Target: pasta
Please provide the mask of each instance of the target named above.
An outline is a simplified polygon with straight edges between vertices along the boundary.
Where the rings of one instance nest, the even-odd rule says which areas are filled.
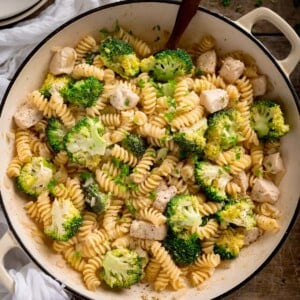
[[[140,218],[149,222],[150,222],[155,225],[160,225],[165,223],[166,221],[166,217],[160,212],[153,208],[146,208],[139,211],[139,218]]]
[[[126,41],[130,44],[131,44],[135,51],[142,57],[146,57],[150,55],[151,54],[151,50],[149,46],[142,40],[125,30],[124,28],[120,27],[119,27],[117,33],[116,31],[115,37],[119,38]]]
[[[74,269],[80,272],[82,272],[83,269],[86,263],[86,261],[85,259],[81,257],[80,253],[76,251],[74,247],[71,246],[64,251],[62,252],[64,257],[69,265]]]
[[[99,69],[99,68],[92,65],[86,64],[78,64],[80,65],[76,65],[73,70],[72,75],[75,79],[78,79],[92,76],[101,81],[104,79],[104,74],[105,74],[103,69]]]
[[[75,48],[75,49],[77,56],[76,62],[79,63],[81,62],[83,58],[87,53],[92,51],[96,46],[96,42],[94,38],[92,36],[88,35],[87,35],[80,40]]]
[[[9,164],[6,172],[9,177],[18,177],[20,175],[20,171],[23,164],[17,156],[11,160]]]
[[[179,268],[178,268],[172,260],[167,251],[161,245],[159,242],[154,242],[151,247],[151,251],[153,255],[156,259],[161,265],[164,270],[169,277],[172,282],[182,281],[181,277],[180,279],[181,272]]]
[[[50,107],[50,104],[48,100],[38,91],[32,91],[28,96],[28,101],[40,111],[41,111],[44,116],[48,118],[49,118],[56,115],[55,111]]]
[[[28,130],[17,129],[15,136],[16,150],[18,155],[18,159],[23,163],[30,162],[32,156],[32,152],[30,146],[30,134]]]
[[[50,108],[59,116],[63,123],[66,127],[70,128],[74,126],[76,121],[74,117],[69,109],[65,103],[64,105],[64,101],[61,95],[57,93],[53,95],[52,96],[49,102],[49,104]]]
[[[97,274],[100,270],[102,266],[102,262],[103,258],[99,256],[94,257],[90,258],[84,266],[82,272],[83,276],[83,280],[89,290],[95,291],[100,285],[101,283],[99,276]]]
[[[121,160],[122,162],[127,163],[131,166],[135,166],[137,164],[138,158],[133,155],[125,149],[116,144],[115,144],[111,152],[111,155],[116,158]]]
[[[160,272],[161,266],[159,262],[154,258],[151,258],[145,270],[145,276],[147,280],[147,281],[151,283],[155,281],[157,277]]]
[[[97,226],[97,216],[96,214],[92,212],[86,211],[83,215],[83,219],[81,227],[79,228],[78,235],[78,240],[82,242],[86,239],[86,238]]]
[[[140,73],[130,76],[123,76],[117,68],[109,67],[97,50],[100,43],[91,35],[85,35],[74,47],[77,58],[71,73],[52,77],[59,82],[46,91],[41,88],[28,93],[26,101],[38,111],[42,118],[29,128],[15,128],[15,150],[6,171],[7,175],[19,184],[24,165],[30,168],[35,157],[44,158],[53,173],[45,185],[43,181],[46,167],[42,165],[41,177],[31,179],[44,188],[37,193],[28,193],[32,198],[24,206],[26,213],[38,226],[40,243],[45,243],[46,239],[54,239],[51,243],[52,250],[60,254],[73,269],[79,272],[87,289],[95,292],[104,278],[101,272],[105,267],[104,259],[107,252],[124,248],[135,250],[143,262],[141,279],[151,284],[152,288],[159,292],[169,288],[176,290],[184,288],[189,284],[198,288],[211,276],[224,258],[218,250],[218,242],[228,235],[238,239],[238,245],[232,245],[233,250],[238,253],[243,246],[247,230],[246,226],[223,220],[220,215],[228,206],[238,203],[249,204],[254,228],[260,232],[279,230],[281,213],[276,203],[260,202],[251,199],[255,183],[259,183],[259,178],[275,182],[276,174],[268,174],[264,158],[268,155],[280,152],[280,141],[267,141],[259,139],[251,121],[251,107],[255,101],[251,79],[261,74],[252,57],[240,51],[219,55],[215,71],[198,74],[195,65],[190,73],[175,77],[167,82],[158,81],[151,71],[142,73],[141,58],[149,58],[158,45],[152,46],[118,25],[116,30],[107,35],[127,42],[132,46],[139,62]],[[213,155],[209,155],[209,138],[207,134],[212,114],[224,109],[237,110],[238,134],[215,149]],[[97,95],[93,105],[89,106],[73,103],[59,89],[61,76],[73,83],[82,82],[89,77],[101,82],[101,93]],[[67,202],[78,215],[78,225],[70,235],[59,238],[51,236],[47,231],[55,221],[56,206]],[[172,235],[179,237],[194,236],[202,248],[189,265],[180,265],[166,241]],[[195,201],[197,209],[188,206],[185,212],[194,223],[186,225],[184,218],[179,220],[185,227],[178,234],[172,227],[168,203],[174,199],[187,199],[185,195]],[[229,57],[243,61],[246,67],[239,78],[230,83],[219,71],[222,59]],[[211,171],[228,176],[223,183],[214,178],[210,183],[211,191],[200,182],[197,167],[201,160],[214,166]],[[195,62],[200,55],[217,47],[217,41],[211,35],[205,35],[187,51]],[[92,119],[100,126],[90,129],[82,129],[83,140],[79,134],[71,146],[65,145],[69,134],[81,120],[86,118]],[[228,104],[221,108],[210,108],[202,97],[217,89],[222,92]],[[54,151],[49,132],[49,118],[55,118],[63,126],[57,141],[60,147]],[[213,193],[218,184],[223,184],[225,198],[215,200]],[[134,134],[142,144],[129,145],[126,138]],[[203,134],[192,131],[203,121]],[[225,124],[224,139],[231,134],[229,125]],[[128,60],[126,65],[125,70],[131,66]],[[91,92],[86,89],[84,97]],[[91,135],[95,140],[89,144]],[[184,137],[185,145],[179,142]],[[57,217],[63,219],[65,214]]]

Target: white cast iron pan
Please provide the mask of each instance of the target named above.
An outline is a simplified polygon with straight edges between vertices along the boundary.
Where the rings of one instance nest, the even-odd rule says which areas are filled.
[[[171,31],[179,4],[171,1],[159,1],[145,2],[127,1],[106,6],[90,11],[71,20],[56,30],[37,46],[18,70],[7,91],[1,106],[0,141],[1,156],[0,165],[1,192],[2,204],[10,229],[0,240],[0,263],[7,251],[14,247],[21,247],[40,268],[54,278],[66,285],[67,289],[87,298],[98,299],[139,299],[143,295],[153,295],[163,299],[171,299],[176,295],[184,299],[212,299],[226,294],[247,281],[268,262],[282,244],[291,228],[298,211],[298,200],[300,193],[300,157],[299,153],[300,145],[300,133],[299,110],[297,106],[297,97],[289,79],[290,74],[300,60],[300,43],[299,39],[291,27],[275,13],[265,8],[259,8],[249,13],[235,22],[205,9],[200,8],[189,26],[182,39],[182,44],[189,45],[205,34],[211,34],[216,38],[219,52],[226,52],[232,50],[242,50],[253,56],[262,72],[268,76],[270,82],[274,89],[271,93],[272,97],[280,100],[287,115],[288,123],[292,126],[289,134],[283,138],[282,152],[287,172],[280,186],[281,196],[278,205],[282,213],[280,231],[274,234],[267,234],[257,242],[242,250],[240,257],[232,262],[229,269],[219,268],[211,279],[207,281],[201,291],[192,288],[185,291],[156,293],[141,285],[119,292],[101,289],[96,292],[89,292],[82,283],[80,274],[70,269],[64,262],[62,258],[46,246],[33,240],[30,232],[32,223],[27,216],[23,208],[25,201],[15,191],[13,182],[5,175],[7,166],[12,156],[13,143],[7,139],[6,134],[12,130],[13,126],[12,118],[18,105],[23,102],[28,92],[39,87],[46,73],[51,56],[51,48],[55,46],[74,46],[83,35],[90,34],[97,36],[99,29],[104,27],[112,28],[116,20],[126,28],[132,29],[135,34],[150,42],[154,41],[159,33],[152,30],[153,26],[159,24],[161,28],[161,33],[165,30]],[[283,60],[276,60],[264,46],[251,35],[251,29],[257,20],[267,20],[280,29],[290,42],[292,46],[290,54]],[[0,268],[0,279],[9,289],[13,291],[13,282],[1,263]]]

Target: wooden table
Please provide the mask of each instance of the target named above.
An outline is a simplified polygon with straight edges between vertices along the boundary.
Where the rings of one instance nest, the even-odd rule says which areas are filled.
[[[293,229],[289,235],[286,241],[279,251],[262,271],[257,274],[246,284],[241,288],[222,299],[227,300],[275,300],[279,299],[288,300],[300,300],[300,217],[299,215]],[[281,33],[273,26],[266,22],[260,22],[254,26],[253,34],[265,44],[275,57],[282,59],[288,55],[290,47],[289,43]],[[200,5],[214,11],[215,11],[235,20],[255,8],[256,0],[250,0],[242,1],[232,0],[228,7],[224,7],[219,0],[203,0]],[[294,8],[292,0],[263,0],[263,6],[270,8],[286,20],[292,27],[300,20],[300,7]],[[300,98],[300,63],[291,75],[291,80]],[[80,299],[73,296],[73,300]]]

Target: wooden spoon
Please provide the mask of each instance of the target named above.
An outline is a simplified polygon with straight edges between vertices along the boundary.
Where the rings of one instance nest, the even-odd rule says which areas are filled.
[[[176,49],[178,43],[182,35],[189,24],[191,20],[196,13],[198,7],[201,0],[182,0],[182,1],[178,10],[176,20],[170,37],[165,47],[167,49]]]

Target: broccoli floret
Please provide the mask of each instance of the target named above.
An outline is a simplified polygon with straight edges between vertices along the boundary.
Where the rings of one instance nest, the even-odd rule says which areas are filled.
[[[136,251],[130,250],[126,248],[120,248],[108,251],[104,256],[103,261],[103,270],[100,274],[108,286],[112,288],[123,288],[128,287],[136,283],[140,280],[142,273],[142,266],[141,259]]]
[[[240,199],[242,200],[235,201],[231,201],[225,205],[222,209],[223,210],[218,211],[216,215],[220,223],[223,228],[228,226],[229,224],[233,224],[237,226],[245,227],[248,230],[252,229],[256,224],[256,221],[254,217],[253,211],[254,205],[250,202],[244,199]]]
[[[48,142],[51,148],[54,152],[58,152],[64,149],[63,139],[67,131],[67,128],[56,118],[49,118],[48,120],[48,124],[46,130],[46,134]]]
[[[82,58],[84,58],[84,62],[87,64],[92,65],[95,57],[97,56],[97,53],[93,52],[89,52]]]
[[[205,132],[207,128],[207,118],[203,118],[191,127],[182,129],[179,133],[175,133],[173,140],[178,144],[182,151],[184,151],[190,153],[195,153],[199,155],[203,153],[204,148],[206,144]]]
[[[106,147],[106,143],[102,136],[104,132],[104,126],[99,118],[91,118],[87,117],[78,121],[75,126],[70,129],[67,133],[64,138],[64,146],[67,152],[69,158],[72,162],[80,164],[85,165],[92,168],[97,166],[99,162],[102,154],[104,155]]]
[[[222,260],[223,259],[231,259],[236,258],[239,254],[240,249],[243,247],[244,243],[244,236],[239,230],[231,228],[222,231],[221,234],[216,241],[214,247],[214,253],[219,254]]]
[[[177,83],[175,80],[171,80],[165,83],[158,83],[154,86],[157,88],[157,97],[161,97],[163,96],[170,97],[170,100],[168,101],[171,101],[171,99],[176,102],[173,98],[175,90]],[[170,104],[169,106],[171,106]]]
[[[165,82],[173,79],[179,76],[183,76],[192,72],[193,65],[191,57],[187,53],[186,51],[180,49],[174,50],[166,49],[168,50],[163,50],[153,56],[146,58],[141,61],[141,70],[144,72],[150,72],[154,78],[156,80]]]
[[[145,153],[147,146],[146,140],[140,136],[136,134],[127,134],[125,138],[122,142],[122,146],[126,149],[133,153],[135,156],[140,157]]]
[[[131,45],[128,43],[122,40],[114,38],[107,38],[100,43],[99,50],[100,56],[105,66],[111,69],[122,77],[127,78],[134,77],[139,73],[140,69],[140,61],[136,55]]]
[[[167,250],[176,264],[180,266],[186,266],[192,264],[196,260],[199,255],[201,251],[201,244],[197,234],[186,234],[180,237],[171,232],[170,232],[164,240],[163,245]]]
[[[191,229],[191,227],[198,226],[201,224],[202,220],[200,212],[200,206],[199,202],[195,196],[187,195],[177,195],[170,200],[167,205],[166,209],[167,223],[173,232],[178,233]]]
[[[53,164],[49,162],[43,157],[33,157],[31,162],[24,164],[21,169],[20,174],[17,178],[16,183],[19,190],[31,196],[36,197],[40,194],[45,190],[46,190],[49,183],[52,179],[55,172],[55,169]]]
[[[103,91],[103,83],[94,77],[89,77],[84,79],[71,81],[64,87],[60,90],[60,94],[64,97],[65,100],[76,105],[84,107],[89,107],[95,105],[99,97]]]
[[[212,113],[208,118],[208,127],[206,132],[207,144],[205,149],[205,153],[208,159],[214,160],[221,150],[226,150],[237,145],[243,138],[241,133],[240,128],[242,121],[241,115],[237,110],[233,109],[229,109]]]
[[[52,92],[52,88],[54,88],[57,90],[59,90],[68,84],[69,81],[71,80],[69,76],[65,75],[60,76],[56,76],[50,73],[48,73],[39,91],[44,97],[49,98],[51,97]]]
[[[227,196],[225,190],[226,185],[230,181],[231,177],[222,167],[218,166],[206,161],[199,161],[201,162],[196,162],[195,167],[195,177],[196,181],[200,187],[209,199],[214,201],[221,202],[227,200]]]
[[[251,126],[255,131],[260,139],[265,141],[272,140],[276,140],[280,138],[284,135],[289,132],[289,125],[285,124],[284,116],[282,111],[280,105],[271,100],[261,99],[263,100],[258,100],[254,102],[250,109],[251,115]]]
[[[79,210],[75,208],[71,200],[67,199],[63,199],[57,200],[56,198],[52,204],[51,216],[52,214],[52,220],[51,225],[45,227],[44,233],[49,237],[54,240],[61,241],[66,241],[75,235],[79,228],[82,222],[82,218]]]
[[[99,214],[106,210],[110,203],[110,195],[108,194],[102,193],[98,184],[91,173],[87,171],[80,174],[81,184],[82,189],[84,194],[84,199],[88,209],[93,212]]]

